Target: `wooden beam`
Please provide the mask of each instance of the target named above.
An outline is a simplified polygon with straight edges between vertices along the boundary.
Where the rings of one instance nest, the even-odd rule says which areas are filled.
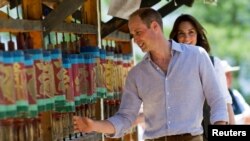
[[[62,0],[43,0],[43,2],[52,3],[58,3]]]
[[[33,1],[27,0],[22,0],[22,16],[24,19],[33,20],[39,20],[40,22],[42,15],[42,5],[41,1],[43,0],[31,0]],[[33,44],[33,48],[42,48],[43,46],[44,41],[43,40],[43,33],[40,31],[31,31],[33,32],[29,32],[29,34],[32,39]],[[40,24],[39,25],[40,27]]]
[[[11,17],[8,17],[8,16],[5,12],[1,11],[0,12],[0,19],[9,19]]]
[[[184,1],[178,0],[178,2],[182,2],[187,6],[192,7],[192,6],[194,2],[194,0],[186,0]]]
[[[109,21],[107,22],[102,24],[101,32],[102,34],[101,33],[101,38],[104,38],[109,34],[118,29],[128,22],[127,20],[115,17],[114,17]],[[158,3],[159,2],[161,1],[159,0],[142,0],[140,7],[150,7]]]
[[[60,0],[42,0],[42,3],[47,6],[51,8],[52,9],[53,9],[57,6],[56,5],[60,3]]]
[[[0,0],[0,8],[8,4],[9,3],[8,0]]]
[[[125,24],[118,29],[118,30],[122,32],[129,33],[128,23]]]
[[[45,36],[51,31],[60,23],[63,21],[65,21],[63,20],[78,9],[76,8],[79,8],[84,1],[85,0],[64,0],[64,1],[60,3],[56,9],[55,9],[44,19],[42,24],[44,28],[45,32],[44,31],[44,36]]]
[[[3,32],[25,32],[38,31],[42,31],[41,21],[40,23],[40,21],[30,20],[23,20],[7,19],[0,19],[0,31]]]
[[[140,7],[151,7],[161,1],[162,0],[142,0],[141,3]]]
[[[37,31],[41,32],[43,31],[42,22],[37,20],[25,20],[7,19],[0,19],[0,31],[3,32],[32,32]],[[53,31],[60,32],[67,32],[72,33],[70,32],[81,34],[97,34],[97,30],[96,26],[92,25],[83,24],[65,23],[59,23],[58,26],[53,29]]]
[[[191,6],[192,6],[192,5],[194,1],[194,0],[172,0],[172,1],[168,3],[159,9],[158,11],[162,16],[163,17],[164,17],[175,10],[184,5]]]
[[[19,5],[20,3],[21,5],[21,0],[9,0],[10,9],[12,9]]]
[[[113,32],[117,29],[119,28],[128,22],[129,21],[119,18],[115,17],[114,16],[111,20],[105,23],[103,23],[101,27],[102,27],[101,30],[101,38],[104,38],[108,35]]]
[[[42,5],[41,0],[31,0],[33,1],[27,0],[22,0],[23,4],[22,2],[22,14],[24,19],[39,20],[43,19],[42,18]]]
[[[123,41],[129,42],[131,40],[130,35],[130,34],[122,32],[116,30],[116,31],[113,32],[106,36],[105,39],[108,40]]]
[[[82,11],[79,10],[75,11],[72,15],[73,18],[78,20],[81,21],[82,21],[82,17],[81,12]]]
[[[49,112],[41,112],[40,115],[41,123],[43,138],[44,141],[53,141],[52,124],[52,111],[47,111]]]
[[[122,48],[120,49],[122,49],[122,53],[125,54],[132,54],[133,53],[132,44],[131,42],[120,42],[117,44],[120,44]]]
[[[93,25],[84,24],[66,23],[61,23],[53,29],[53,31],[60,32],[78,33],[79,34],[92,34],[96,35],[97,33],[97,27]]]
[[[86,24],[95,25],[97,28],[97,1],[95,0],[85,0],[82,7],[81,12],[82,12],[81,14],[83,17],[83,23]],[[84,37],[88,38],[89,44],[89,45],[93,46],[97,46],[98,44],[97,40],[98,40],[97,34],[93,35],[95,34],[89,34]]]

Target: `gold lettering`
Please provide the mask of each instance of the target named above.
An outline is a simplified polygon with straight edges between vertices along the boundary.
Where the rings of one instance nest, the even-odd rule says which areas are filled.
[[[13,77],[12,73],[13,75],[13,70],[11,69],[13,69],[12,65],[4,65],[2,72],[3,72],[3,77],[2,81],[3,87],[2,92],[3,90],[3,94],[6,99],[7,104],[11,104],[15,103],[15,99],[14,86],[14,81]]]

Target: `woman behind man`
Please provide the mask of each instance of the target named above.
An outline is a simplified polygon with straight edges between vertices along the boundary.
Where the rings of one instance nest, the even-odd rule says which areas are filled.
[[[205,33],[205,30],[201,24],[192,16],[187,14],[183,14],[178,17],[175,22],[169,37],[177,42],[199,46],[203,48],[209,53],[210,53],[210,46]],[[226,83],[226,79],[223,66],[222,67],[221,61],[219,58],[215,57],[211,57],[211,60],[214,65],[217,77],[219,80],[222,88],[224,92],[224,96],[227,104],[229,119],[229,124],[233,124],[235,123],[233,110],[232,109],[232,100],[230,95],[228,92]]]

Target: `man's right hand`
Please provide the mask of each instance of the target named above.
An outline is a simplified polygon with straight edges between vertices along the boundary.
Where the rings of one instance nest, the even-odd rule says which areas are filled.
[[[74,131],[84,132],[87,133],[95,131],[93,132],[95,132],[107,134],[113,134],[115,133],[115,129],[113,125],[109,121],[105,120],[97,121],[99,120],[93,120],[89,118],[85,117],[75,116],[73,118],[74,127]]]
[[[92,119],[85,117],[75,116],[73,117],[74,129],[76,131],[88,133],[93,131],[94,129],[94,121]]]

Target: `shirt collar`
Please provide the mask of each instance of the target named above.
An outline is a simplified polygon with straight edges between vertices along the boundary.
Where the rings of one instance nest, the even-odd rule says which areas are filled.
[[[171,54],[173,55],[175,51],[178,52],[183,52],[183,50],[180,43],[178,43],[175,41],[171,39],[172,40],[169,40],[171,44]],[[143,58],[143,60],[151,61],[152,60],[150,54],[147,52]]]

